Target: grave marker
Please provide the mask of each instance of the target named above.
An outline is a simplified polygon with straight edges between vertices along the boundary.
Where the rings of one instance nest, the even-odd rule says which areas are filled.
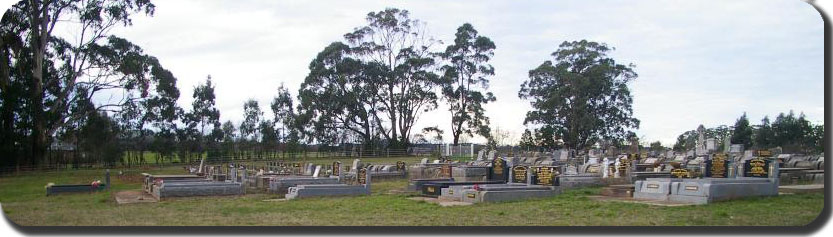
[[[557,177],[558,173],[557,171],[558,167],[552,166],[540,166],[536,167],[532,167],[532,169],[535,174],[533,177],[532,184],[538,185],[551,186],[556,186],[558,185],[557,181]]]
[[[335,161],[334,163],[333,161],[332,175],[335,176],[339,176],[341,172],[341,162],[339,161]]]
[[[721,178],[725,178],[729,177],[728,171],[729,167],[729,164],[726,153],[715,153],[710,160],[706,161],[705,177]]]
[[[766,159],[760,158],[756,158],[758,159],[749,160],[745,162],[744,167],[744,177],[760,177],[767,178],[769,173],[766,167],[768,166],[770,161]]]
[[[504,180],[504,181],[508,179],[508,169],[506,166],[506,161],[500,158],[495,158],[497,159],[492,160],[492,165],[491,180]]]
[[[671,172],[672,176],[679,178],[690,178],[691,176],[690,170],[679,168],[677,169],[673,169]]]
[[[401,161],[399,161],[396,163],[396,167],[397,171],[404,171],[406,169],[406,165],[405,162]]]
[[[365,168],[361,168],[363,169],[358,170],[357,175],[357,182],[362,185],[367,184],[367,169]]]
[[[451,178],[452,176],[452,169],[450,164],[445,164],[441,166],[441,177],[447,178]]]
[[[515,166],[512,171],[513,173],[513,178],[512,182],[515,183],[527,183],[528,167],[524,166]]]

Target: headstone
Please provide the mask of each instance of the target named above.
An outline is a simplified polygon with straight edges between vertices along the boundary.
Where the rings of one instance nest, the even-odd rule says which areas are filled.
[[[485,149],[478,151],[478,155],[476,160],[479,161],[483,161],[485,157],[484,158],[486,151]]]
[[[578,169],[576,165],[574,164],[569,164],[565,167],[565,170],[564,174],[567,175],[577,175],[578,173]]]
[[[320,172],[322,167],[321,165],[317,165],[316,164],[315,169],[312,176],[315,177],[319,177]]]
[[[203,157],[200,162],[199,169],[198,168],[197,173],[203,173],[204,170],[203,170],[205,159],[205,157]]]
[[[332,176],[340,176],[341,170],[341,162],[339,161],[335,161],[334,163],[333,161]]]
[[[708,138],[710,139],[706,139],[705,148],[707,152],[713,152],[717,150],[717,139],[713,138]]]
[[[688,170],[684,168],[676,168],[678,169],[673,169],[671,172],[672,177],[679,178],[691,178],[692,176],[691,172]]]
[[[359,166],[361,163],[360,159],[354,159],[354,160],[351,167],[352,170],[356,170],[360,168]]]
[[[602,177],[604,178],[608,178],[612,176],[612,172],[610,172],[610,164],[611,162],[609,158],[604,158],[602,164]]]
[[[729,178],[729,162],[728,157],[726,153],[717,153],[712,155],[711,159],[707,160],[706,163],[705,177],[722,178]]]
[[[770,160],[762,158],[757,158],[755,159],[749,160],[744,163],[744,174],[743,172],[744,177],[756,177],[767,178],[769,175],[768,167],[770,162]]]
[[[508,169],[506,165],[506,161],[500,158],[495,158],[497,159],[492,160],[492,171],[490,176],[491,180],[508,180]]]
[[[697,139],[695,145],[694,154],[693,156],[707,155],[706,143],[705,134],[705,128],[702,124],[700,125],[699,125],[696,131],[697,131]]]
[[[399,171],[404,171],[406,170],[406,166],[405,162],[401,161],[398,161],[396,164],[396,170]]]
[[[368,177],[366,168],[361,168],[363,169],[358,170],[356,177],[357,177],[357,183],[361,185],[367,184],[367,179]]]
[[[528,171],[528,167],[524,166],[516,166],[512,168],[512,183],[526,183],[528,178],[527,179]]]
[[[557,167],[551,166],[539,166],[537,167],[532,167],[534,174],[532,184],[536,185],[551,186],[558,186],[557,179],[558,172],[557,171]]]
[[[420,162],[420,164],[428,164],[428,159],[426,158],[422,158]]]
[[[487,159],[489,160],[487,161],[491,161],[494,160],[497,156],[497,152],[496,150],[493,150],[489,151]]]
[[[441,166],[441,171],[440,173],[441,177],[446,178],[451,178],[452,176],[452,168],[450,164],[445,164]]]
[[[743,153],[744,149],[744,145],[742,144],[732,144],[730,148],[729,153]]]

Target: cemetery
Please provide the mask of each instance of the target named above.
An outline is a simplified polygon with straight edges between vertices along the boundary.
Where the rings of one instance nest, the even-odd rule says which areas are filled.
[[[474,4],[434,4],[409,11],[410,2],[264,3],[259,1],[194,5],[153,0],[105,1],[20,1],[4,12],[0,32],[0,172],[0,207],[9,221],[20,226],[499,226],[574,226],[676,226],[729,226],[805,226],[819,219],[826,207],[825,148],[828,144],[819,89],[819,28],[805,28],[819,18],[789,16],[785,24],[754,25],[750,30],[733,30],[724,16],[755,17],[736,22],[768,22],[774,14],[800,12],[786,3],[763,3],[767,8],[716,7],[661,2],[646,4],[612,2],[590,6],[583,3],[489,3],[501,6],[495,12]],[[731,126],[727,112],[744,113]],[[746,112],[762,119],[751,125]],[[685,12],[700,7],[705,14]],[[622,20],[640,16],[635,24]]]
[[[484,150],[470,160],[412,158],[391,162],[395,165],[372,165],[387,163],[373,159],[359,159],[335,161],[291,162],[271,161],[263,162],[208,164],[182,169],[170,168],[140,173],[141,181],[137,187],[116,181],[115,188],[123,191],[135,188],[157,202],[131,202],[136,204],[108,204],[119,209],[156,210],[161,202],[170,205],[210,205],[215,202],[234,202],[232,210],[254,206],[263,209],[297,206],[312,211],[318,206],[341,205],[336,203],[392,202],[407,206],[424,206],[439,216],[469,215],[446,206],[460,206],[475,213],[479,210],[493,210],[513,216],[522,212],[508,207],[520,205],[536,210],[542,207],[567,202],[579,209],[601,205],[599,211],[628,207],[638,210],[645,205],[661,208],[677,208],[694,205],[685,210],[713,209],[718,213],[727,208],[772,205],[780,200],[809,208],[818,204],[799,204],[813,200],[800,197],[822,195],[817,188],[796,187],[786,193],[778,190],[787,182],[814,186],[812,179],[796,178],[778,173],[779,157],[789,160],[804,159],[763,151],[725,153],[706,149],[703,167],[675,168],[665,172],[665,165],[674,167],[662,157],[653,157],[649,154],[608,156],[597,151],[580,154],[570,151],[538,152],[521,152],[508,156]],[[118,195],[81,194],[50,197],[53,201],[95,199],[108,203]],[[399,176],[374,176],[371,167],[399,166]],[[593,220],[597,223],[642,225],[649,222],[610,222],[603,218],[577,215],[578,220]],[[386,221],[381,223],[409,225],[413,223],[443,224],[439,219],[419,221],[405,216],[409,222]],[[805,210],[790,204],[772,211],[772,215],[789,210]],[[634,174],[646,170],[665,175],[640,178]],[[664,215],[660,210],[644,209],[646,216]],[[674,217],[668,215],[663,223],[673,223]],[[211,197],[192,204],[192,198]],[[812,212],[801,212],[798,216],[810,217]],[[169,220],[173,223],[192,223],[184,220]],[[568,220],[555,218],[550,224]],[[386,213],[384,206],[378,206],[380,212]],[[112,206],[99,210],[106,213]],[[804,166],[810,162],[794,162]],[[685,157],[688,163],[695,157]],[[287,200],[281,203],[269,200]],[[348,176],[352,171],[359,175]],[[378,172],[390,172],[382,168]]]
[[[374,200],[382,197],[409,205],[437,206],[440,211],[451,206],[466,206],[486,208],[488,204],[501,206],[516,203],[536,203],[584,197],[590,202],[601,204],[644,205],[668,208],[686,206],[723,206],[754,202],[766,203],[768,199],[749,199],[773,197],[789,199],[798,195],[822,195],[824,175],[823,155],[804,155],[782,154],[776,149],[762,150],[745,150],[738,145],[725,143],[726,150],[717,150],[717,141],[700,134],[694,150],[682,153],[668,152],[664,154],[640,152],[636,149],[614,152],[599,150],[580,152],[569,150],[556,150],[548,152],[516,152],[508,154],[486,148],[480,150],[469,159],[460,159],[417,157],[393,161],[368,158],[364,159],[301,162],[277,161],[212,163],[201,160],[197,165],[140,173],[139,189],[124,189],[111,196],[101,196],[106,203],[115,200],[121,208],[159,205],[159,201],[178,205],[192,198],[208,197],[262,205],[301,205],[308,202],[341,202],[345,200]],[[105,174],[105,183],[74,185],[50,185],[46,187],[47,196],[62,193],[88,193],[49,198],[53,200],[84,198],[92,192],[99,192],[111,187],[109,169]],[[209,205],[213,199],[199,201]]]

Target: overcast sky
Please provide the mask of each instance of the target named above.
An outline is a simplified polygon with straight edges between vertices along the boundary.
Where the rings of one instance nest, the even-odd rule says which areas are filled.
[[[635,117],[642,121],[636,133],[646,141],[659,141],[671,146],[679,134],[703,124],[707,127],[732,124],[745,111],[754,125],[766,115],[773,117],[787,111],[803,112],[812,123],[822,123],[824,118],[823,37],[823,22],[820,15],[807,3],[796,0],[738,1],[580,1],[290,1],[166,0],[153,2],[157,7],[154,17],[135,17],[133,27],[115,29],[112,33],[128,39],[159,59],[177,78],[182,95],[178,103],[189,110],[193,88],[210,74],[216,86],[217,101],[222,120],[241,121],[243,102],[250,97],[258,100],[269,118],[268,105],[282,82],[295,95],[308,70],[308,63],[329,43],[340,40],[355,27],[364,26],[367,12],[393,7],[410,10],[411,17],[426,22],[431,36],[450,43],[457,27],[467,22],[496,43],[497,48],[491,63],[497,69],[490,88],[498,99],[485,107],[493,125],[512,132],[516,140],[522,132],[525,113],[530,109],[529,103],[518,98],[517,93],[529,70],[548,60],[561,42],[585,39],[605,43],[616,48],[610,56],[622,64],[634,63],[639,76],[631,85]],[[438,125],[446,131],[445,138],[450,141],[450,116],[444,106],[419,119],[416,128]]]

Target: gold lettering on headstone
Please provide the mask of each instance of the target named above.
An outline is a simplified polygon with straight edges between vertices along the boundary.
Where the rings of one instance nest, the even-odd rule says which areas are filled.
[[[718,153],[713,156],[713,157],[711,161],[711,177],[720,178],[725,178],[726,176],[726,165],[727,155],[724,153]]]
[[[647,188],[654,189],[658,189],[659,187],[659,185],[657,184],[649,184],[648,183]]]
[[[751,160],[749,161],[750,167],[751,167],[749,172],[751,176],[760,177],[767,176],[767,172],[765,168],[766,164],[766,161],[762,159],[758,158],[758,159]]]
[[[475,198],[476,195],[474,193],[470,193],[466,195],[468,196],[466,197],[471,198]]]
[[[513,167],[513,182],[521,183],[525,183],[527,180],[527,167],[523,166],[517,166]]]
[[[447,178],[452,177],[451,165],[446,164],[442,166],[441,167],[441,176]]]
[[[429,187],[426,187],[428,192],[430,193],[434,193],[435,191],[435,187],[431,186],[427,186]]]
[[[672,176],[674,176],[678,178],[689,178],[690,176],[690,172],[686,169],[673,169],[671,172]]]
[[[770,157],[772,156],[772,152],[768,150],[758,150],[757,152],[757,156],[760,157]]]
[[[554,177],[556,174],[555,167],[535,167],[534,170],[536,173],[537,178],[536,179],[537,182],[534,184],[541,185],[553,185],[553,181]]]
[[[357,173],[357,182],[360,184],[366,184],[367,174],[367,169],[365,168],[361,168]]]
[[[503,160],[499,158],[495,158],[493,162],[493,173],[497,175],[503,175],[504,165]]]
[[[699,189],[698,186],[687,186],[686,185],[685,190],[693,191],[697,191]]]

